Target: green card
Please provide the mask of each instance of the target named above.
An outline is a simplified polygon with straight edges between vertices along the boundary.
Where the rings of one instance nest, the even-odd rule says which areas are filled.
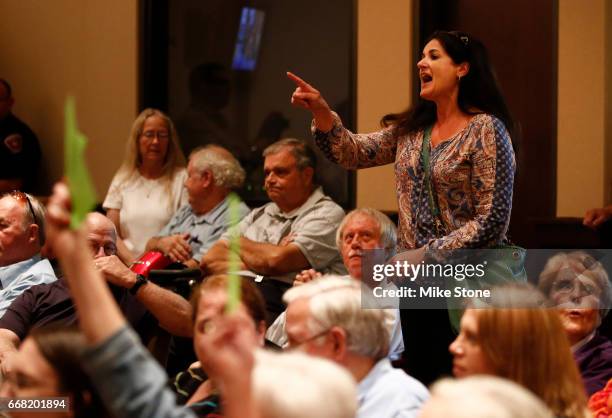
[[[226,308],[227,313],[235,312],[241,300],[241,279],[238,273],[241,264],[240,255],[240,234],[238,226],[237,226],[241,219],[240,214],[240,198],[234,193],[230,193],[228,200],[229,204],[228,213],[230,229],[230,241],[229,245],[230,249],[228,274],[229,278],[227,291],[228,297]]]
[[[71,228],[78,228],[89,212],[95,207],[96,201],[96,194],[88,171],[85,162],[84,152],[87,144],[87,139],[83,134],[78,131],[76,117],[76,109],[74,97],[67,97],[65,108],[65,126],[64,143],[65,173],[70,191],[72,200]]]

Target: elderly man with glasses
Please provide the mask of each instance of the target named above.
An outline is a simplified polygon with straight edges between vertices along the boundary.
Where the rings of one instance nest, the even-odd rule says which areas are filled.
[[[40,251],[45,242],[44,225],[44,208],[35,198],[22,192],[15,191],[4,195],[0,200],[0,317],[4,315],[6,310],[13,300],[27,289],[34,285],[54,282],[56,278],[52,267],[48,260],[41,258]]]
[[[362,282],[335,276],[325,276],[288,290],[283,298],[288,304],[286,315],[286,329],[289,349],[295,348],[312,355],[328,359],[346,368],[358,383],[358,400],[359,406],[357,418],[402,418],[416,417],[420,409],[429,395],[424,385],[401,370],[393,368],[388,358],[389,348],[389,331],[385,324],[389,312],[382,309],[362,309]]]

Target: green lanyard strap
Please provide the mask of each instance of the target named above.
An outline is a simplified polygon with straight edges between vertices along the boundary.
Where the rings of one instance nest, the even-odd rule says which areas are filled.
[[[434,194],[433,185],[431,180],[430,157],[430,147],[432,127],[430,126],[424,130],[422,149],[421,155],[424,173],[424,181],[427,188],[429,199],[429,204],[435,224],[437,236],[439,236],[441,231],[443,231],[443,224],[440,218],[440,212],[435,193]]]

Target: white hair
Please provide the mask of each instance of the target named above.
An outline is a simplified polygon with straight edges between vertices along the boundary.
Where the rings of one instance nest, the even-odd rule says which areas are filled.
[[[189,159],[195,169],[200,173],[206,170],[212,171],[216,187],[223,187],[231,190],[240,188],[244,182],[246,175],[244,170],[237,159],[227,150],[217,145],[209,145],[196,149],[190,155]]]
[[[431,396],[422,409],[420,418],[431,418],[441,416],[452,416],[456,418],[553,418],[553,414],[541,400],[528,390],[515,383],[508,380],[492,376],[472,376],[457,380],[446,378],[435,383],[431,388]]]
[[[255,366],[252,377],[253,394],[259,408],[260,416],[267,418],[310,418],[314,417],[325,418],[353,418],[357,410],[357,394],[355,381],[346,370],[330,361],[297,352],[274,353],[260,350],[256,354]]]
[[[283,300],[288,304],[298,299],[309,298],[310,319],[309,324],[311,332],[316,333],[329,329],[334,326],[344,329],[347,335],[347,349],[351,352],[378,360],[387,356],[389,349],[389,332],[385,324],[390,313],[381,309],[368,309],[362,307],[361,298],[371,294],[359,281],[348,278],[330,275],[312,281],[297,287],[290,288],[284,295]]]
[[[336,244],[338,249],[340,249],[342,243],[344,230],[351,219],[358,215],[364,215],[374,220],[378,225],[380,237],[380,242],[385,252],[386,259],[395,255],[397,242],[397,230],[395,225],[388,216],[375,209],[366,207],[354,209],[345,216],[339,226],[336,233]]]

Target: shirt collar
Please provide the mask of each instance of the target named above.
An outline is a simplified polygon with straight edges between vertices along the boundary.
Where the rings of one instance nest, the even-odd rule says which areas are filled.
[[[384,375],[390,370],[392,369],[391,363],[387,357],[385,357],[377,362],[367,375],[358,383],[358,395],[357,397],[359,404],[362,404],[367,394],[376,383]]]
[[[204,214],[195,216],[196,220],[195,221],[196,224],[206,223],[210,224],[214,224],[218,218],[224,214],[228,208],[229,202],[228,203],[229,196],[226,196],[220,203],[211,210]]]
[[[280,210],[280,208],[274,203],[266,207],[265,210],[266,213],[271,216],[277,216],[288,219],[294,219],[298,217],[307,210],[320,200],[326,196],[323,193],[322,189],[320,186],[315,189],[304,203],[299,207],[287,213]]]
[[[0,268],[0,280],[3,288],[7,288],[13,281],[41,260],[40,254],[37,254],[29,259],[6,266]]]

